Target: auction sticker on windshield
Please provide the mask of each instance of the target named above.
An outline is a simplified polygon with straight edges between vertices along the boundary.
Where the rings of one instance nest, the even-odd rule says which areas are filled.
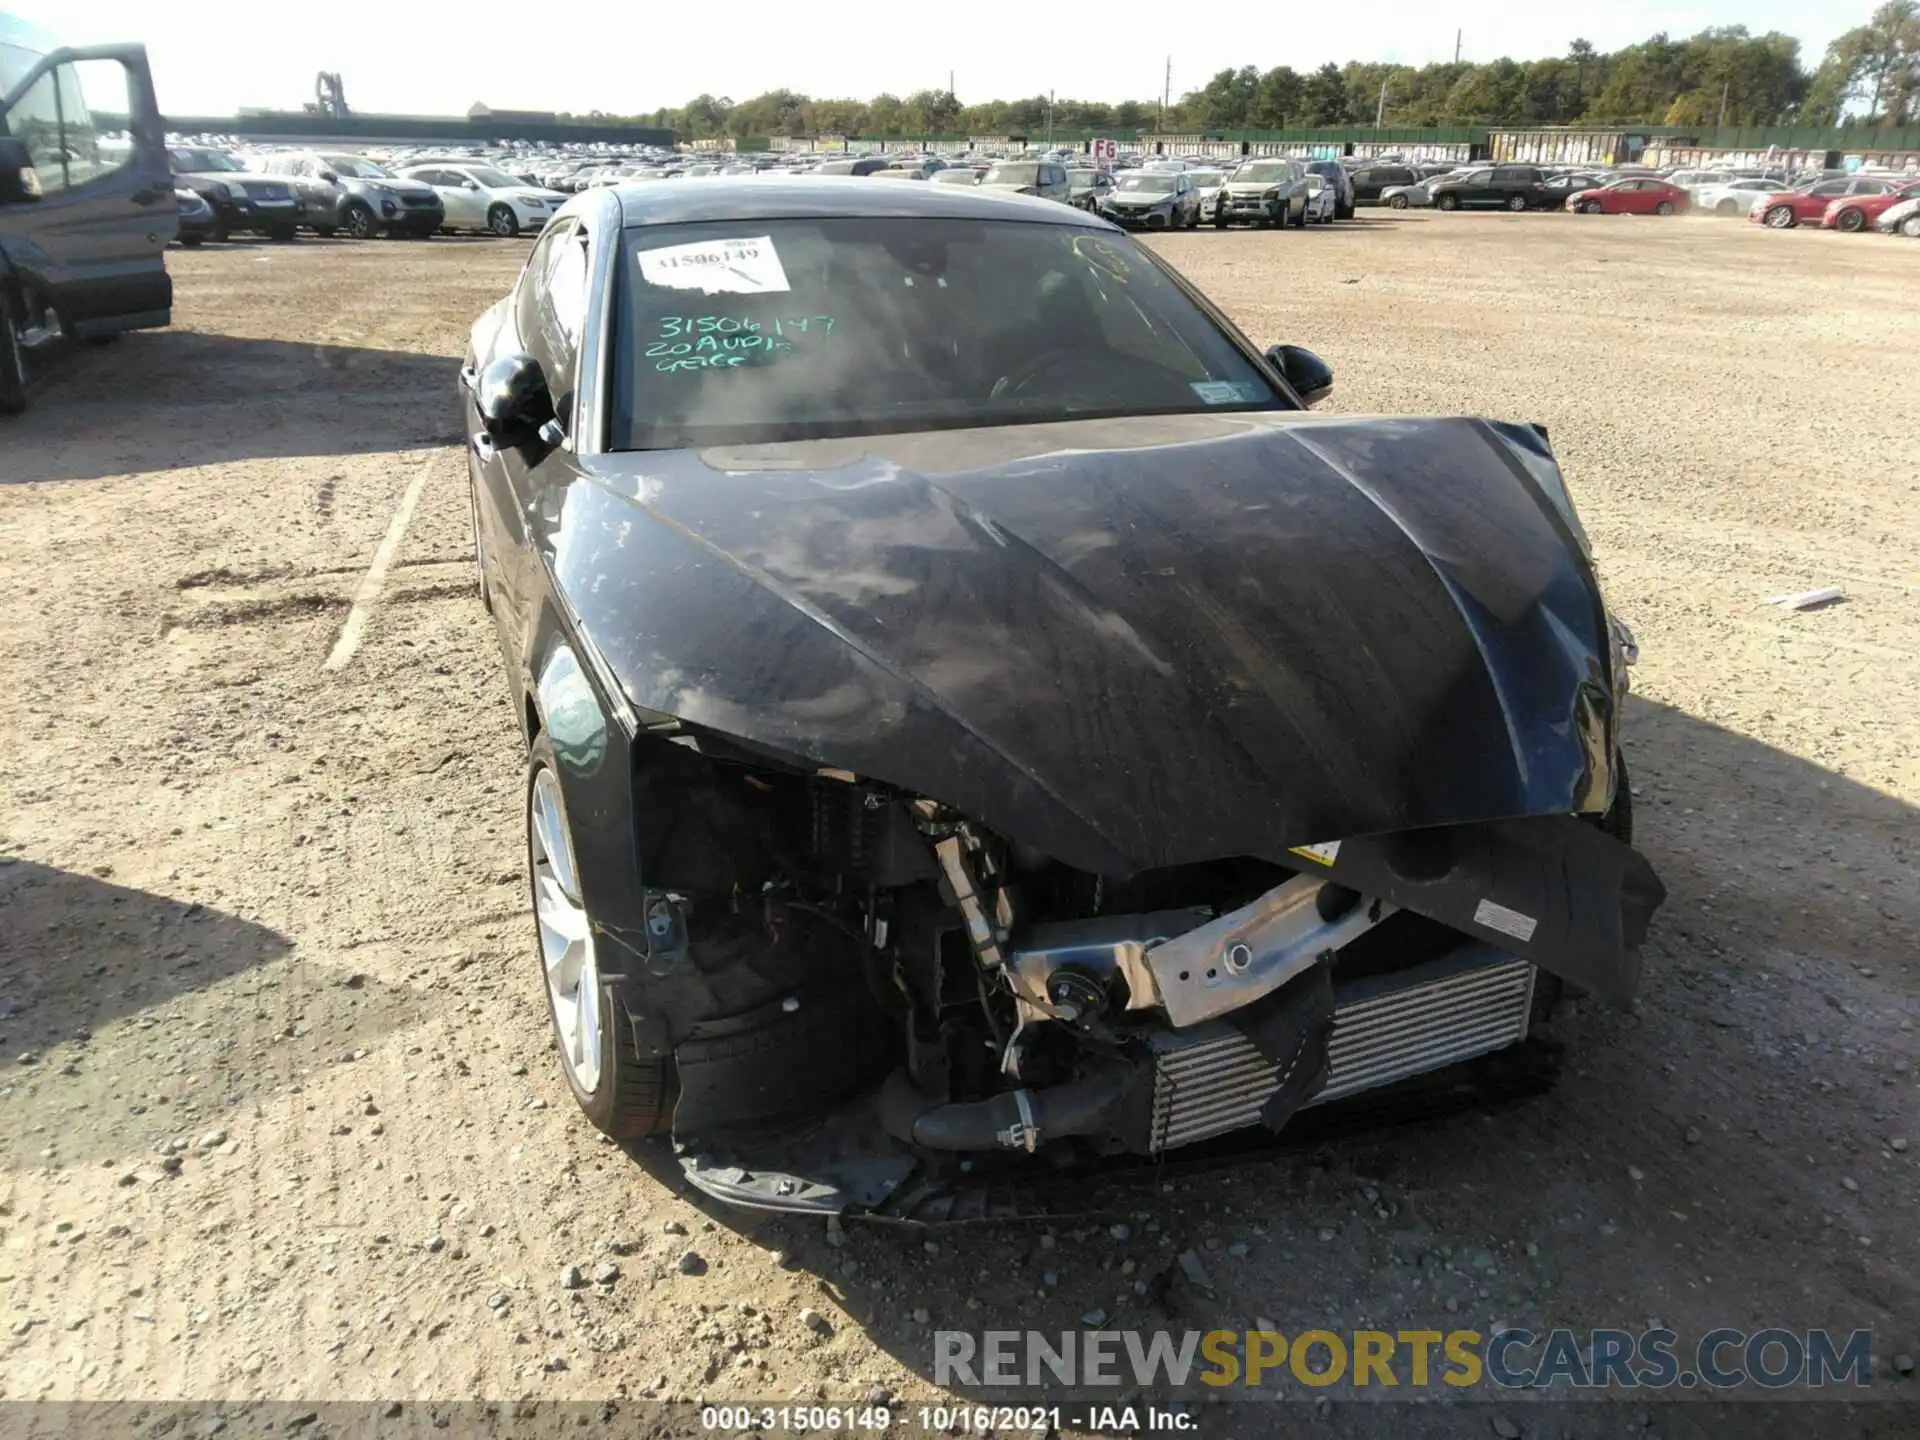
[[[787,292],[791,288],[770,236],[710,240],[637,252],[642,278],[654,285],[675,290],[699,290],[707,294],[726,293],[753,294]]]

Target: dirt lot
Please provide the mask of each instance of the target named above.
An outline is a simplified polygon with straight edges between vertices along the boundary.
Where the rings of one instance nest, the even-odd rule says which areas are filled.
[[[1670,887],[1635,1012],[1576,1011],[1573,1059],[1557,1091],[1515,1109],[1351,1140],[1235,1173],[1136,1188],[1097,1222],[931,1234],[743,1218],[686,1195],[666,1151],[603,1145],[575,1113],[550,1051],[524,891],[518,741],[489,628],[471,592],[465,472],[452,396],[467,323],[513,279],[525,243],[304,243],[175,254],[177,327],[76,357],[1,435],[0,671],[10,741],[0,759],[0,1273],[6,1398],[831,1397],[928,1396],[934,1328],[1075,1328],[1096,1308],[1115,1326],[1472,1326],[1873,1327],[1877,1388],[1915,1398],[1892,1360],[1920,1349],[1920,571],[1919,244],[1697,221],[1415,215],[1302,233],[1202,233],[1155,242],[1262,343],[1305,342],[1334,365],[1342,411],[1468,411],[1548,424],[1621,612],[1642,643],[1629,734],[1642,845]],[[1539,1407],[1527,1396],[1401,1413],[1394,1433],[1641,1434],[1645,1405]],[[1800,615],[1763,607],[1766,595],[1841,585],[1846,603]],[[1191,1247],[1215,1282],[1156,1284]],[[1232,1406],[1221,1428],[1271,1429],[1267,1406]],[[365,588],[366,626],[343,644],[348,606]],[[367,569],[388,534],[400,539],[382,583]]]

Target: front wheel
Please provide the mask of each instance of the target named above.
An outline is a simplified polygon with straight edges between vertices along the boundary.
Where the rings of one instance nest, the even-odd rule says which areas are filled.
[[[1920,213],[1906,217],[1900,224],[1899,230],[1902,236],[1909,238],[1920,239]]]
[[[1603,208],[1601,202],[1590,200],[1583,203],[1580,208],[1582,213],[1592,215],[1602,214]]]
[[[1796,223],[1795,215],[1791,207],[1786,205],[1778,205],[1766,210],[1763,223],[1770,228],[1793,228]]]
[[[25,348],[20,344],[17,325],[11,301],[4,293],[0,293],[0,414],[19,414],[26,408],[28,379]]]
[[[1457,196],[1450,193],[1444,193],[1437,198],[1435,202],[1436,208],[1448,212],[1457,211],[1460,207],[1460,202]]]
[[[515,213],[511,207],[505,204],[495,204],[488,210],[487,227],[490,233],[500,238],[513,238],[519,234],[519,225]]]
[[[1528,202],[1524,196],[1518,194],[1509,197],[1506,203],[1506,208],[1512,212],[1524,212],[1528,207]]]
[[[376,219],[371,209],[363,204],[356,202],[349,206],[344,217],[344,228],[351,237],[357,240],[369,240],[375,237],[378,228]]]
[[[1837,217],[1836,228],[1845,233],[1856,233],[1864,228],[1866,218],[1863,211],[1857,208],[1853,208],[1844,211]]]
[[[598,974],[593,929],[582,898],[556,756],[545,733],[536,736],[529,755],[526,803],[528,851],[539,950],[549,1007],[565,1079],[582,1111],[596,1128],[615,1140],[635,1140],[666,1128],[671,1116],[671,1066],[669,1061],[645,1059],[638,1054],[616,990]]]

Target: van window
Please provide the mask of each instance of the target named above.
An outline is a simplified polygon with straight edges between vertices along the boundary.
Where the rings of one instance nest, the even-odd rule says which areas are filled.
[[[127,71],[117,60],[91,60],[56,67],[39,78],[6,116],[0,118],[0,131],[25,143],[43,190],[49,193],[80,186],[126,166],[133,160],[132,138],[124,129],[131,107]],[[96,123],[89,103],[103,115],[116,117],[112,123]],[[8,45],[9,65],[26,53]]]

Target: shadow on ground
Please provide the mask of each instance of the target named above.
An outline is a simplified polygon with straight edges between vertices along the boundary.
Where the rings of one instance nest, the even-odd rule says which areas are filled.
[[[457,439],[457,361],[451,357],[348,346],[304,344],[170,330],[130,332],[108,346],[63,347],[33,386],[28,413],[8,420],[0,460],[0,483],[81,480],[243,460],[312,455],[349,455],[440,445]]]
[[[1692,1344],[1717,1325],[1875,1330],[1873,1390],[1824,1392],[1835,1399],[1912,1401],[1884,1412],[1841,1404],[1709,1405],[1642,1391],[1601,1404],[1530,1408],[1551,1395],[1429,1387],[1426,1406],[1377,1406],[1344,1382],[1324,1391],[1283,1375],[1284,1404],[1218,1404],[1205,1434],[1276,1434],[1317,1418],[1310,1401],[1330,1397],[1337,1433],[1417,1437],[1486,1434],[1496,1405],[1529,1435],[1757,1435],[1893,1434],[1920,1413],[1920,1392],[1893,1374],[1888,1357],[1920,1348],[1920,1243],[1892,1209],[1912,1175],[1883,1137],[1920,1133],[1920,1095],[1903,1069],[1920,1015],[1920,887],[1914,872],[1920,815],[1901,800],[1669,707],[1635,699],[1627,715],[1642,846],[1671,889],[1647,947],[1647,984],[1632,1013],[1573,1000],[1552,1027],[1566,1055],[1556,1088],[1510,1106],[1473,1105],[1396,1129],[1361,1128],[1292,1153],[1196,1175],[1173,1166],[1087,1200],[1082,1214],[1048,1222],[924,1228],[851,1220],[833,1237],[818,1220],[749,1214],[689,1194],[712,1218],[816,1277],[824,1311],[931,1383],[937,1330],[1245,1330],[1267,1316],[1283,1331],[1622,1327],[1638,1332],[1659,1320]],[[688,1193],[667,1145],[636,1146],[634,1161],[667,1186]],[[1052,1403],[1032,1388],[1000,1399]],[[1187,1397],[1215,1401],[1222,1394],[1191,1384]]]

